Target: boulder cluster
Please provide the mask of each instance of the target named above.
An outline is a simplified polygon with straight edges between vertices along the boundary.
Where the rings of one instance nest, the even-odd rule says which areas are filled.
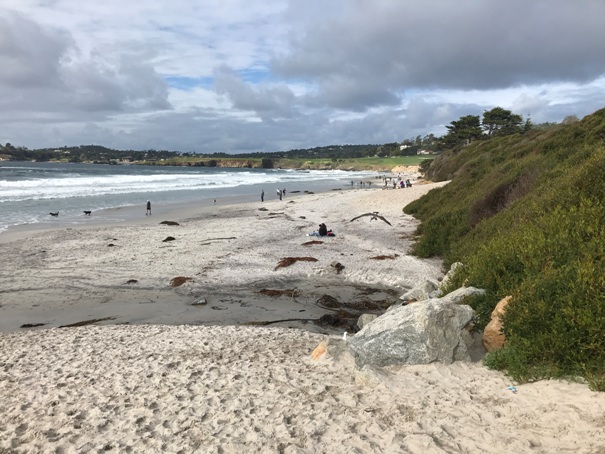
[[[501,347],[504,342],[504,337],[501,331],[500,315],[508,299],[500,303],[492,315],[492,321],[486,330],[485,340],[482,334],[473,330],[474,311],[470,306],[462,304],[465,298],[474,295],[483,295],[486,291],[472,287],[461,287],[444,295],[444,289],[448,287],[453,276],[462,264],[456,262],[440,283],[427,280],[418,286],[406,292],[400,297],[401,303],[391,306],[383,315],[367,314],[362,315],[357,322],[360,329],[356,334],[339,338],[329,338],[321,344],[321,348],[314,352],[313,358],[318,359],[325,354],[337,356],[346,351],[352,354],[359,369],[397,365],[416,365],[437,362],[449,364],[455,361],[475,361],[483,357],[486,352]]]

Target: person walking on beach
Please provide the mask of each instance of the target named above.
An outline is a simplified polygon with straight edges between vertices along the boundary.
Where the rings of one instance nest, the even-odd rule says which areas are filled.
[[[277,189],[276,191],[278,195],[280,200],[282,200],[282,193],[281,189]]]
[[[151,215],[151,204],[149,200],[148,199],[146,206],[146,215]]]
[[[261,192],[261,202],[264,202],[264,196],[265,194],[263,189]]]

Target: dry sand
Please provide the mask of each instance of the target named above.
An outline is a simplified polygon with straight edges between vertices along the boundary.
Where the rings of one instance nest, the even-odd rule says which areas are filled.
[[[416,222],[401,212],[402,206],[435,186],[417,186],[400,191],[358,190],[288,197],[283,201],[224,207],[202,216],[194,211],[172,219],[180,226],[159,225],[159,218],[126,225],[50,231],[19,239],[5,239],[0,244],[0,376],[0,453],[13,452],[319,453],[476,452],[505,453],[605,453],[605,395],[591,392],[584,384],[549,381],[518,385],[514,394],[506,376],[475,363],[397,367],[372,372],[356,371],[350,356],[312,360],[309,353],[329,334],[341,333],[342,327],[328,327],[309,321],[282,322],[270,327],[240,326],[244,322],[318,318],[329,311],[314,304],[324,293],[357,306],[385,305],[422,279],[441,277],[440,262],[415,259],[407,254]],[[322,221],[338,235],[311,246],[301,246]],[[365,218],[349,223],[350,218],[369,211],[380,211],[394,226]],[[283,257],[315,257],[317,262],[298,262],[286,268],[274,268]],[[57,328],[61,325],[108,317],[112,319],[78,328]],[[290,289],[289,295],[273,298],[257,293],[262,289]],[[178,288],[170,287],[170,280],[178,276],[193,278]],[[203,296],[208,303],[197,308],[190,304]],[[18,328],[25,324],[45,324],[35,329]],[[381,255],[393,257],[382,261],[371,258]],[[345,267],[337,274],[335,261]]]

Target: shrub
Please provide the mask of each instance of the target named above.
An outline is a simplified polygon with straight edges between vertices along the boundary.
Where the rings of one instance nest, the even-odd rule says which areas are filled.
[[[432,159],[426,159],[421,162],[419,166],[419,169],[422,174],[426,173],[434,160]]]
[[[468,217],[466,210],[460,210],[456,211],[443,213],[429,220],[421,225],[418,231],[422,236],[418,242],[414,245],[414,253],[421,257],[429,257],[439,255],[445,255],[449,250],[449,244],[456,238],[465,233],[469,230]]]
[[[593,390],[605,390],[605,183],[605,108],[579,122],[523,136],[505,137],[472,144],[457,153],[444,152],[431,166],[431,173],[455,175],[452,182],[405,207],[405,211],[421,220],[415,251],[420,256],[441,256],[446,262],[461,261],[466,265],[456,280],[456,285],[463,282],[487,290],[486,296],[465,301],[475,309],[477,327],[484,327],[496,303],[507,294],[513,296],[503,320],[507,343],[503,349],[488,355],[486,365],[505,371],[520,382],[548,377],[584,376]]]

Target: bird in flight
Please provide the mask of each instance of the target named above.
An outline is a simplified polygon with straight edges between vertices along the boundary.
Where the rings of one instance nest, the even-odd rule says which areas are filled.
[[[351,222],[362,217],[367,216],[371,216],[370,222],[371,221],[379,219],[392,226],[392,224],[384,217],[378,214],[378,212],[373,212],[371,213],[366,213],[358,216],[350,220],[349,222]]]

